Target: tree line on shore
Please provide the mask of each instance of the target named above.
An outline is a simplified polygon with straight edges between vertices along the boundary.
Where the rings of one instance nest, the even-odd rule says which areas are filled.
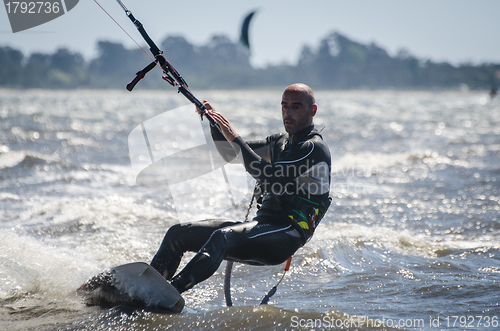
[[[432,89],[436,88],[453,89],[465,86],[471,89],[490,89],[498,84],[500,73],[500,64],[491,63],[454,65],[447,63],[419,59],[402,50],[394,56],[375,44],[361,44],[333,31],[322,39],[318,47],[303,46],[297,64],[270,65],[265,68],[253,68],[250,63],[250,52],[245,47],[223,35],[215,36],[205,45],[193,45],[181,36],[169,36],[160,45],[168,59],[187,81],[191,88],[204,89],[266,88],[281,87],[293,82],[304,82],[316,89]],[[57,89],[72,88],[122,88],[144,67],[150,62],[140,49],[126,49],[122,44],[99,40],[97,57],[88,61],[80,54],[61,47],[52,54],[36,53],[26,56],[20,51],[7,46],[0,48],[0,88],[53,88]],[[138,85],[140,89],[164,88],[165,83],[156,70],[152,70]]]

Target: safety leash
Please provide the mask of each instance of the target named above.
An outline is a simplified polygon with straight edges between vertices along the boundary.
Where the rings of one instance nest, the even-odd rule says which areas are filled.
[[[233,261],[227,261],[226,264],[225,274],[224,281],[224,292],[226,304],[227,307],[232,307],[233,305],[231,297],[230,288],[230,282],[232,269],[233,265]],[[252,194],[252,197],[247,210],[245,217],[244,222],[248,222],[248,217],[250,213],[255,197],[255,194]]]
[[[232,269],[233,265],[233,261],[227,261],[225,270],[224,283],[224,294],[227,308],[233,306],[230,289],[230,282]],[[268,303],[271,297],[276,293],[278,285],[282,282],[287,271],[289,270],[291,262],[293,255],[287,259],[285,266],[284,271],[281,277],[277,283],[272,288],[261,301],[260,305],[264,305]],[[246,213],[245,217],[244,222],[247,222],[253,203],[255,199],[255,195],[253,194]],[[255,192],[257,188],[253,191]]]
[[[268,304],[269,301],[272,296],[276,293],[278,285],[279,285],[284,278],[284,277],[286,273],[289,269],[291,262],[293,256],[291,256],[286,262],[285,266],[284,271],[281,277],[277,283],[267,294],[262,300],[260,304],[260,305],[264,305]]]

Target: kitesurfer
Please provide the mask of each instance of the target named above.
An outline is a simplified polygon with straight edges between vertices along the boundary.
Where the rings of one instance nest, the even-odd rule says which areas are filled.
[[[317,107],[312,89],[304,84],[294,84],[287,87],[282,96],[281,106],[283,122],[286,134],[274,134],[261,141],[246,142],[241,138],[226,118],[215,110],[207,100],[203,101],[208,113],[215,119],[221,130],[212,127],[212,136],[222,157],[228,162],[240,153],[246,170],[257,182],[258,210],[253,220],[246,222],[222,220],[205,220],[196,222],[176,224],[168,230],[159,249],[150,264],[165,277],[181,293],[191,288],[196,284],[208,278],[216,271],[223,260],[229,260],[254,265],[276,265],[284,262],[311,238],[316,227],[330,205],[329,195],[331,160],[329,149],[322,137],[314,127],[313,119],[317,112]],[[175,276],[183,254],[188,251],[197,252],[188,264]]]
[[[498,86],[496,84],[492,84],[492,86],[489,93],[490,99],[491,100],[493,100],[494,99],[498,92]]]

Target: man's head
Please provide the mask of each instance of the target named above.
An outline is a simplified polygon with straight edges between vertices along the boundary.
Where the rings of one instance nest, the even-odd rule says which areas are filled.
[[[282,100],[281,104],[282,108],[282,114],[283,122],[286,132],[290,134],[294,134],[309,126],[313,123],[313,118],[316,114],[317,108],[315,101],[314,93],[310,87],[304,84],[292,84],[286,88],[282,96]]]

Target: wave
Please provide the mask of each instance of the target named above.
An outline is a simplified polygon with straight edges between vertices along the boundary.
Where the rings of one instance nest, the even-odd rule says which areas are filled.
[[[175,211],[169,206],[155,205],[147,201],[138,201],[133,197],[113,195],[93,198],[81,198],[60,200],[39,205],[22,212],[10,221],[22,225],[22,231],[58,245],[72,247],[87,247],[92,254],[98,256],[102,254],[98,249],[94,250],[93,246],[108,246],[107,251],[114,248],[119,255],[130,253],[130,245],[134,245],[136,249],[129,258],[134,258],[133,254],[145,254],[148,250],[146,244],[159,241],[168,227],[177,222]],[[149,233],[154,234],[151,238],[143,237]]]
[[[490,268],[492,260],[500,260],[500,248],[498,236],[485,235],[472,238],[463,238],[450,235],[428,235],[424,233],[416,233],[409,230],[400,230],[379,226],[367,226],[337,222],[332,225],[328,224],[320,225],[322,231],[317,231],[313,238],[302,250],[304,254],[301,263],[306,264],[327,273],[353,273],[362,272],[371,267],[375,266],[393,268],[397,265],[396,261],[426,265],[431,265],[438,269],[472,269]],[[495,272],[496,269],[483,269],[489,272]]]
[[[446,156],[441,155],[437,151],[429,150],[416,150],[408,152],[396,153],[357,152],[344,155],[337,159],[332,159],[332,174],[338,176],[343,176],[368,177],[385,172],[389,168],[396,166],[406,166],[411,168],[421,166],[432,168],[438,165],[446,165],[462,167],[469,167],[468,163],[463,160],[453,160]]]
[[[96,270],[96,265],[88,261],[76,251],[48,245],[30,236],[16,234],[10,230],[0,229],[0,271],[0,277],[2,285],[0,293],[0,301],[6,303],[24,297],[34,297],[38,293],[49,294],[51,298],[73,296],[74,289],[85,280],[82,275],[84,270]]]
[[[70,167],[65,161],[51,155],[30,151],[8,151],[10,152],[0,154],[0,170],[12,168],[29,169],[39,169],[44,166],[50,164],[61,165],[66,167]]]
[[[30,187],[34,190],[47,190],[53,192],[57,192],[64,196],[72,193],[67,190],[71,190],[73,184],[84,185],[77,194],[91,195],[95,195],[91,188],[87,188],[90,184],[95,188],[99,187],[106,189],[110,189],[118,184],[122,185],[128,188],[134,185],[130,165],[110,164],[102,163],[98,164],[88,163],[81,163],[75,164],[66,160],[61,159],[53,155],[23,150],[25,151],[11,151],[4,153],[0,153],[0,179],[4,179],[11,194],[17,193],[16,187]],[[0,199],[7,198],[0,195]]]
[[[369,330],[374,329],[375,321],[361,316],[353,316],[333,310],[328,310],[321,313],[317,312],[305,311],[282,309],[266,305],[258,306],[246,306],[240,307],[222,308],[199,314],[194,314],[182,317],[177,315],[172,316],[167,319],[163,319],[156,325],[179,330],[201,330],[212,329],[237,330],[244,330],[249,329],[254,330],[307,329],[333,329],[352,326],[359,330]]]
[[[266,305],[259,306],[248,306],[221,308],[202,313],[191,310],[187,306],[182,314],[162,315],[140,311],[132,312],[125,309],[113,309],[104,311],[91,317],[79,316],[80,320],[72,321],[71,315],[66,313],[66,321],[61,319],[57,323],[58,329],[71,330],[92,330],[97,331],[116,330],[205,330],[211,329],[218,330],[311,330],[315,329],[320,330],[352,329],[361,330],[398,330],[398,328],[390,327],[383,324],[382,320],[371,319],[366,316],[351,315],[333,310],[328,310],[321,313],[310,311],[301,311],[289,309],[281,309]],[[28,325],[37,330],[54,330],[54,324],[42,322],[44,318],[37,318],[37,324],[24,322],[15,325]]]

